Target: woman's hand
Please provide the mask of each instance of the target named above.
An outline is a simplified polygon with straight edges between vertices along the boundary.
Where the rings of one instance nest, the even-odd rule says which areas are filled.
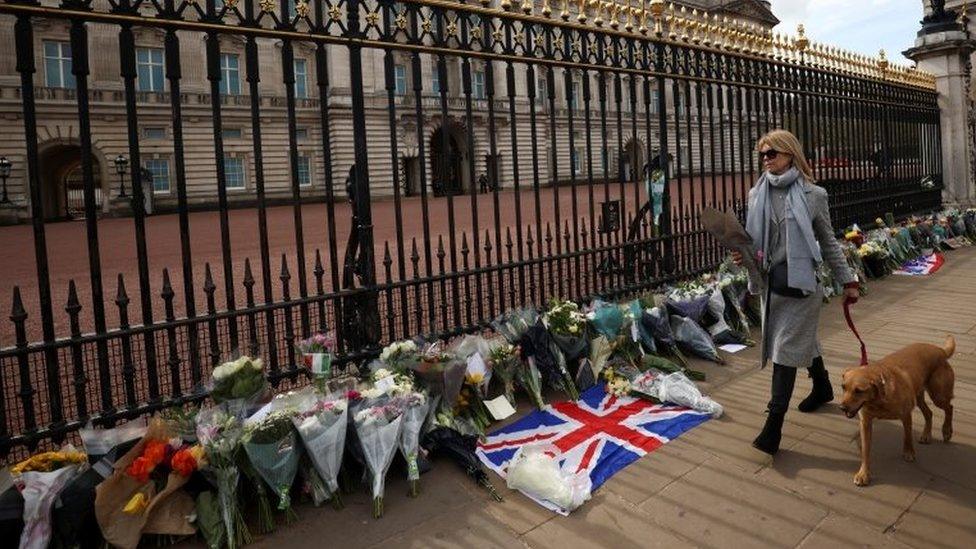
[[[860,295],[860,289],[855,286],[846,286],[844,289],[844,302],[853,304],[858,302]]]
[[[730,255],[733,263],[734,264],[741,267],[743,263],[743,258],[741,253],[733,250]]]

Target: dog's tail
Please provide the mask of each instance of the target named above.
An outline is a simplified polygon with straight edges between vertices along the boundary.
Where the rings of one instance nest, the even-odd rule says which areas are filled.
[[[956,343],[954,338],[952,335],[948,335],[942,348],[946,355],[946,358],[951,358],[956,350]]]

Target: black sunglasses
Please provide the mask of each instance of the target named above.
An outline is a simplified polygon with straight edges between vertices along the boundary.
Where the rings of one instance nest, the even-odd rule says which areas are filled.
[[[759,152],[759,156],[760,160],[765,159],[774,160],[781,152],[774,149],[767,149],[769,150]]]

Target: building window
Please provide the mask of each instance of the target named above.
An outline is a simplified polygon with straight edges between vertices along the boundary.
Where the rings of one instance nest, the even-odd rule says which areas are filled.
[[[308,128],[296,128],[296,141],[304,141],[308,139]]]
[[[567,100],[568,107],[571,109],[581,109],[581,104],[580,100],[581,98],[581,83],[575,79],[572,81]]]
[[[243,132],[241,128],[222,128],[222,135],[223,139],[243,139]]]
[[[307,92],[307,61],[303,59],[294,59],[295,93],[295,98],[305,99],[308,97]]]
[[[401,96],[406,95],[407,88],[406,71],[406,66],[398,64],[394,66],[394,75],[395,91],[396,95]]]
[[[245,189],[245,179],[243,158],[228,156],[224,155],[226,189]]]
[[[167,135],[166,132],[166,128],[162,127],[143,127],[143,139],[166,139]]]
[[[240,79],[239,56],[235,54],[230,54],[222,53],[220,59],[221,78],[220,85],[220,91],[222,95],[240,95]]]
[[[438,64],[434,64],[434,69],[432,75],[432,84],[431,88],[433,93],[440,93],[441,91],[440,75],[439,68]]]
[[[574,147],[571,151],[571,160],[573,169],[576,174],[582,173],[582,158],[584,153],[584,149],[581,145],[582,137],[581,132],[573,132],[573,141]]]
[[[659,111],[659,91],[653,88],[650,93],[650,109],[651,113],[657,114]]]
[[[545,101],[546,87],[546,79],[540,76],[537,80],[536,97],[536,102],[540,105],[544,105]]]
[[[46,41],[43,43],[44,49],[44,59],[46,75],[46,85],[49,87],[75,89],[75,79],[72,73],[72,64],[70,44],[67,42],[54,42]]]
[[[298,156],[298,171],[297,169],[299,184],[301,186],[311,186],[311,161],[309,157],[304,155]]]
[[[160,92],[164,91],[164,77],[163,50],[158,48],[137,48],[136,55],[138,86],[139,92]]]
[[[168,193],[170,190],[170,176],[169,163],[167,159],[149,159],[145,161],[144,167],[152,176],[152,187],[154,193]]]
[[[474,98],[480,100],[485,99],[486,95],[485,84],[485,72],[481,71],[475,71],[474,76],[474,87],[473,85]]]

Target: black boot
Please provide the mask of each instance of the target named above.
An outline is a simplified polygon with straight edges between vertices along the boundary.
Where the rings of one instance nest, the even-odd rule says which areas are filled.
[[[772,411],[768,413],[766,421],[762,431],[752,443],[753,447],[772,456],[777,453],[781,440],[781,434],[785,413]]]
[[[798,408],[801,412],[808,413],[812,412],[820,408],[824,404],[833,400],[834,396],[827,372],[821,357],[817,357],[813,362],[812,366],[808,370],[813,383],[813,387],[811,393],[799,404]]]

